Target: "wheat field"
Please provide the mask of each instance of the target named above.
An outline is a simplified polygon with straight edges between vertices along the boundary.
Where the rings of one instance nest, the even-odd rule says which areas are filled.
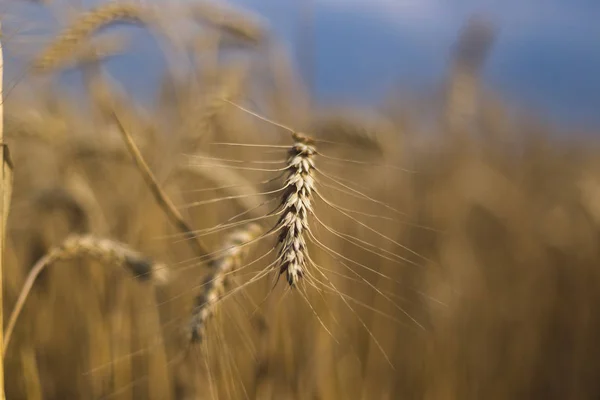
[[[314,106],[290,55],[264,23],[241,9],[224,8],[213,2],[195,1],[180,7],[156,7],[135,2],[105,2],[90,10],[72,10],[57,32],[26,56],[28,63],[17,83],[4,82],[4,138],[9,147],[14,174],[3,262],[5,391],[7,399],[143,399],[166,400],[221,399],[594,399],[600,397],[600,315],[593,310],[600,298],[600,150],[592,138],[564,140],[551,125],[531,113],[512,113],[511,102],[480,84],[482,67],[493,46],[493,30],[479,20],[470,20],[459,35],[444,85],[434,99],[390,99],[375,111]],[[167,65],[150,105],[139,103],[104,66],[107,60],[131,51],[121,25],[132,24],[152,33]],[[56,81],[66,70],[80,73],[85,93],[75,96]],[[2,32],[3,48],[19,48],[19,33]],[[176,17],[188,21],[186,34],[175,35],[170,25]],[[435,116],[423,124],[417,110],[425,108]]]

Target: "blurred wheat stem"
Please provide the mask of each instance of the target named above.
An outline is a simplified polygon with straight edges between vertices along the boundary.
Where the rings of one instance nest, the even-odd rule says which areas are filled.
[[[186,236],[187,241],[198,256],[201,256],[210,253],[194,233],[192,229],[185,221],[183,217],[169,197],[160,186],[130,134],[126,129],[116,111],[113,111],[113,115],[128,149],[132,156],[146,183],[152,192],[156,200],[172,223]]]
[[[154,262],[121,243],[106,239],[99,238],[89,235],[83,236],[72,236],[67,238],[62,245],[52,249],[35,264],[29,273],[21,290],[15,306],[11,314],[4,334],[3,357],[5,357],[16,323],[35,282],[44,269],[49,265],[58,261],[69,260],[84,255],[108,264],[114,264],[127,269],[139,280],[145,280],[150,279],[159,284],[166,282],[168,278],[168,272],[165,265]]]
[[[3,80],[3,54],[1,41],[2,37],[2,30],[0,25],[0,144],[3,148],[0,152],[0,212],[1,219],[0,234],[0,321],[3,321],[3,293],[2,295],[4,266],[3,261],[4,255],[6,223],[8,215],[12,189],[12,178],[10,160],[8,154],[8,149],[4,143],[3,128],[3,109],[4,103]],[[0,363],[0,398],[5,400],[4,383],[4,362]],[[4,336],[0,331],[0,344],[4,347]]]
[[[4,103],[3,88],[3,66],[2,37],[2,30],[0,24],[0,142],[4,148],[3,139],[4,141],[3,132],[3,107]],[[3,320],[3,297],[2,293],[3,283],[3,269],[4,247],[4,235],[5,237],[4,225],[0,231],[0,320]],[[4,205],[4,192],[5,188],[3,176],[0,179],[0,206],[0,214],[3,221],[5,212]],[[0,397],[5,400],[4,387],[4,365],[3,361],[0,365]],[[4,336],[0,331],[0,345],[4,346]],[[2,151],[0,162],[4,165],[3,153],[5,152]]]

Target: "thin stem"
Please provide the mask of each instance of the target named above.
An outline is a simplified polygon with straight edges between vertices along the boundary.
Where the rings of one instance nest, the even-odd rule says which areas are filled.
[[[5,232],[11,194],[12,178],[10,163],[8,156],[8,150],[3,141],[3,106],[5,97],[3,91],[3,56],[1,42],[0,45],[0,147],[0,219],[0,289],[0,322],[3,318],[3,296],[2,292],[3,282],[3,272],[4,263],[3,263],[5,243]],[[4,364],[2,360],[0,363],[0,399],[5,400],[4,383]],[[4,346],[3,343],[4,338],[0,329],[0,346]],[[0,39],[1,37],[1,26],[0,28]]]
[[[113,110],[113,115],[118,125],[124,141],[130,153],[144,180],[153,194],[155,199],[164,212],[174,225],[184,234],[193,250],[197,255],[201,256],[210,252],[195,235],[190,227],[175,206],[173,202],[160,186],[154,175],[145,161],[139,149],[135,143],[132,137],[127,130],[117,112]]]

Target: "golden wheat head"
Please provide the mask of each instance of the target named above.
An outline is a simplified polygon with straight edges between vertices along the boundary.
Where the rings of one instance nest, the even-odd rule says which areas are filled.
[[[308,218],[309,214],[313,212],[311,200],[315,185],[314,176],[314,159],[316,152],[311,140],[306,136],[299,134],[293,134],[295,142],[288,153],[287,166],[287,176],[285,182],[285,189],[280,207],[282,214],[276,225],[276,229],[281,231],[278,241],[279,274],[285,273],[289,285],[294,287],[304,274],[307,261],[307,249],[305,237],[305,232],[309,231]]]
[[[93,33],[101,28],[113,23],[120,22],[129,22],[147,25],[151,24],[154,20],[153,15],[148,9],[139,4],[133,3],[109,2],[83,14],[37,57],[34,60],[32,65],[33,69],[39,72],[45,72],[53,70],[64,63],[65,59],[69,59],[75,48],[79,47],[81,41],[88,39]]]

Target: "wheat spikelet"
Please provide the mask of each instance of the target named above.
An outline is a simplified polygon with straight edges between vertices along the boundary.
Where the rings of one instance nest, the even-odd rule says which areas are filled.
[[[192,343],[201,343],[205,335],[207,321],[215,314],[217,302],[224,295],[227,288],[228,280],[228,275],[239,267],[246,252],[244,245],[255,239],[259,235],[262,230],[258,224],[251,224],[245,228],[234,232],[226,239],[222,247],[223,255],[211,262],[211,266],[212,272],[207,276],[202,285],[203,290],[196,298],[196,305],[192,313],[190,324],[191,335],[190,339]]]
[[[303,275],[307,261],[307,249],[304,232],[309,230],[308,221],[308,215],[313,212],[311,201],[315,183],[313,175],[314,171],[314,159],[316,152],[311,139],[301,134],[294,133],[293,137],[295,141],[288,153],[287,168],[287,176],[285,182],[285,189],[280,207],[282,214],[276,225],[276,229],[281,231],[278,241],[279,274],[285,273],[289,285],[294,287]]]
[[[113,264],[129,270],[137,279],[146,280],[150,279],[157,283],[162,284],[168,280],[168,272],[164,264],[155,262],[123,244],[112,240],[95,237],[91,235],[74,235],[69,237],[59,246],[52,249],[35,264],[31,270],[20,293],[14,309],[11,314],[5,333],[5,339],[3,351],[5,355],[14,328],[27,298],[38,276],[48,265],[60,261],[70,260],[82,256],[90,257],[107,264]]]
[[[138,4],[132,3],[109,2],[83,14],[44,51],[33,61],[33,68],[40,72],[46,72],[54,69],[61,65],[65,59],[70,59],[74,48],[78,46],[79,42],[87,38],[97,30],[109,24],[117,22],[130,22],[150,25],[154,20],[153,15],[145,8]]]

